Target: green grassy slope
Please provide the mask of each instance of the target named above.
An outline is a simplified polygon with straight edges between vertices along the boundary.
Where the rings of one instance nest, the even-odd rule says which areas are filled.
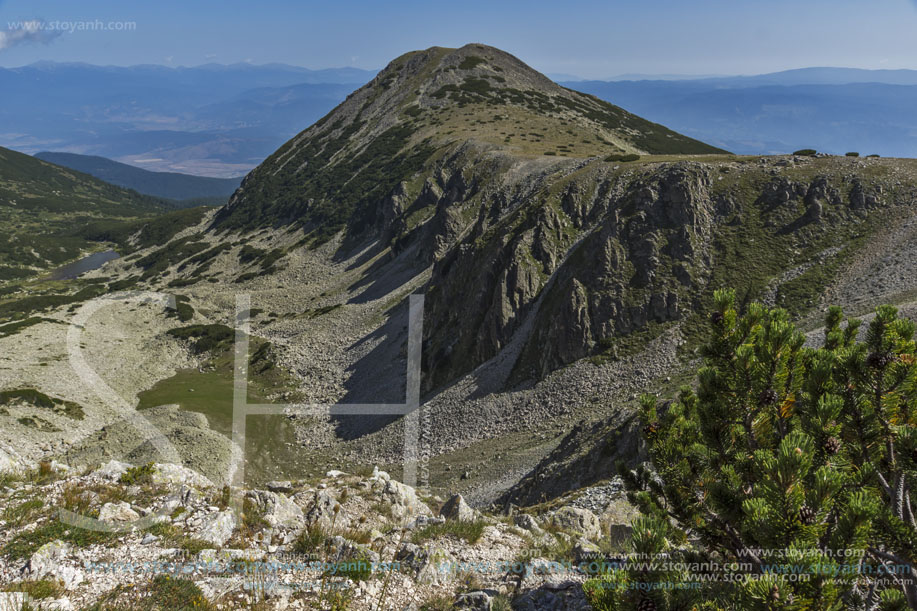
[[[170,203],[109,184],[85,174],[57,166],[11,150],[0,148],[0,283],[28,278],[79,257],[84,251],[97,249],[101,246],[84,237],[84,228],[100,222],[132,222],[153,217],[172,209]]]
[[[197,176],[172,172],[154,172],[118,162],[102,157],[59,152],[42,152],[35,155],[38,159],[76,170],[96,177],[109,183],[134,190],[151,196],[176,200],[222,199],[222,203],[237,189],[241,181],[241,177],[228,179]]]

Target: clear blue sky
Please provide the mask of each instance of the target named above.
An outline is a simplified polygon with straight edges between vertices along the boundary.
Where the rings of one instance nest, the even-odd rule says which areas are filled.
[[[403,52],[435,45],[458,46],[468,42],[480,42],[506,49],[541,71],[597,78],[625,73],[682,74],[752,74],[806,66],[841,66],[867,68],[917,68],[917,0],[693,0],[568,1],[516,0],[403,1],[391,0],[271,0],[255,1],[225,0],[0,0],[0,66],[18,66],[41,60],[68,61],[123,65],[138,64],[195,65],[211,62],[279,62],[314,68],[349,66],[378,69]],[[134,31],[8,32],[11,22],[35,19],[46,21],[134,22]]]

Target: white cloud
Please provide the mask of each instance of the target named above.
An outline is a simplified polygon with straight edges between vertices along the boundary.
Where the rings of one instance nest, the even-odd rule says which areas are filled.
[[[59,29],[54,29],[48,28],[46,23],[40,19],[20,22],[8,22],[6,30],[0,30],[0,51],[8,49],[21,44],[34,43],[48,44],[62,33]]]

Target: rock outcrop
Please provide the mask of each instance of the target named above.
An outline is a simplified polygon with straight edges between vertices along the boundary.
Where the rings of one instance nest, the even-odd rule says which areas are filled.
[[[402,609],[449,603],[461,609],[522,608],[582,609],[586,599],[582,586],[590,572],[580,564],[594,562],[603,533],[593,512],[577,506],[564,506],[542,515],[516,515],[514,527],[499,517],[471,510],[458,495],[448,500],[437,518],[419,493],[378,470],[372,477],[362,477],[336,472],[313,482],[288,482],[289,497],[280,492],[215,488],[203,478],[185,478],[182,484],[144,479],[141,484],[120,484],[121,477],[139,473],[129,465],[114,462],[86,475],[47,474],[35,484],[13,483],[13,488],[0,490],[0,515],[9,516],[25,502],[29,509],[21,529],[0,529],[0,589],[24,587],[43,579],[58,592],[53,602],[44,601],[41,608],[68,609],[97,605],[127,607],[139,596],[153,606],[185,607],[287,609],[330,608],[330,592],[337,592],[354,609]],[[97,530],[89,520],[60,527],[58,506],[119,524],[117,531]],[[238,515],[231,506],[234,498],[243,502],[244,512]],[[161,474],[173,471],[166,464],[153,465]],[[127,497],[129,501],[103,501],[112,497]],[[161,516],[151,523],[140,516]],[[573,552],[567,553],[569,541],[576,541]],[[551,523],[550,535],[541,527]]]

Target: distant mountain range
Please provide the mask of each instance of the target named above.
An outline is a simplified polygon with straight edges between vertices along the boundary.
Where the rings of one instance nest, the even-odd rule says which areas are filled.
[[[5,94],[0,111],[0,145],[32,154],[50,150],[100,156],[151,170],[227,178],[248,172],[301,129],[327,113],[376,73],[350,68],[314,71],[286,65],[208,65],[192,68],[171,68],[160,66],[104,67],[81,64],[40,63],[20,68],[0,70],[0,88]],[[805,147],[841,154],[853,150],[890,156],[917,156],[917,70],[863,70],[840,68],[808,68],[755,76],[703,77],[633,75],[602,81],[583,81],[572,75],[556,75],[567,87],[595,95],[648,119],[733,152],[753,154],[786,152]]]
[[[327,112],[346,97],[349,92],[371,79],[375,72],[351,68],[314,70],[278,64],[258,66],[243,64],[224,66],[214,64],[191,68],[173,68],[150,65],[119,67],[44,62],[19,68],[0,70],[0,90],[5,100],[0,108],[0,144],[31,154],[50,150],[96,155],[158,171],[170,171],[227,178],[244,174],[295,133]]]
[[[917,70],[871,70],[829,67],[811,67],[758,75],[742,76],[702,75],[673,75],[627,74],[600,80],[607,81],[641,81],[645,80],[656,81],[691,81],[730,86],[751,86],[764,84],[787,85],[816,84],[831,85],[857,83],[879,83],[897,85],[917,85]],[[596,80],[577,77],[557,80],[582,81]]]
[[[222,179],[167,172],[153,172],[100,157],[57,152],[42,152],[35,155],[39,159],[85,173],[115,185],[132,189],[146,195],[193,203],[223,203],[240,185],[242,177]]]
[[[629,110],[691,136],[738,153],[753,154],[783,153],[804,147],[837,154],[853,151],[900,157],[917,157],[917,70],[863,70],[839,68],[809,68],[755,76],[704,78],[674,80],[570,81],[566,86],[609,100]]]

